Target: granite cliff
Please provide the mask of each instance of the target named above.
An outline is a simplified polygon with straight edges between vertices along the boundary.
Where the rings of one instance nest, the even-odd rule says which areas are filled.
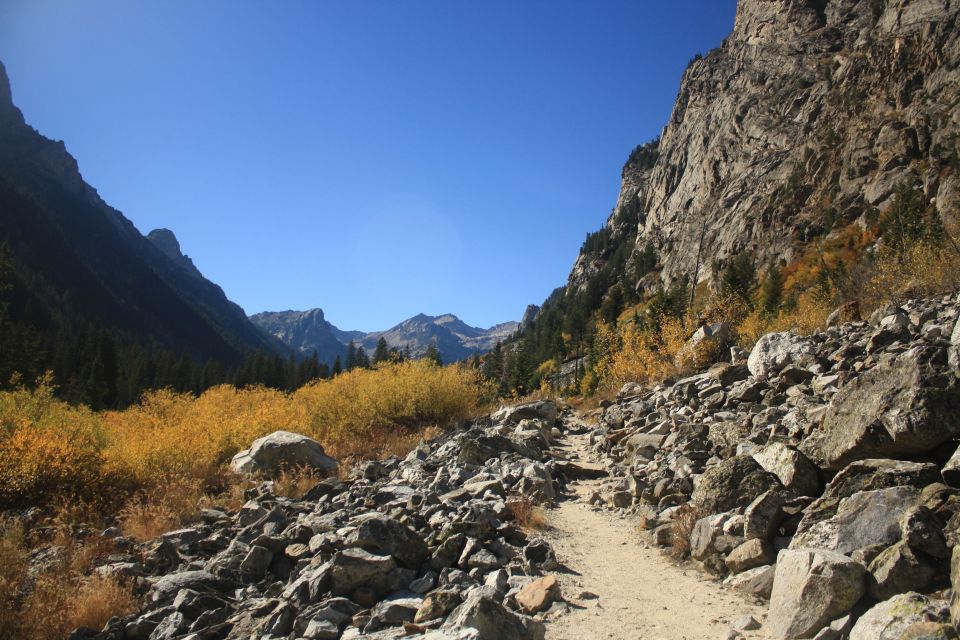
[[[629,244],[629,266],[642,265],[642,250],[652,246],[659,260],[650,270],[628,269],[625,284],[641,293],[682,278],[713,283],[724,264],[740,251],[751,250],[761,268],[781,260],[790,263],[801,248],[840,227],[887,208],[898,184],[917,185],[942,214],[955,216],[960,187],[957,153],[960,124],[960,24],[960,3],[949,0],[741,0],[732,32],[719,48],[693,60],[684,73],[673,112],[659,139],[637,149],[623,168],[621,193],[605,227],[610,240],[599,250],[581,252],[569,276],[568,291],[584,290],[623,242]]]

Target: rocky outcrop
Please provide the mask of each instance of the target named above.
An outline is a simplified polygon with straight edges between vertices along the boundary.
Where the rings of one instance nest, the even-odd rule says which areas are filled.
[[[659,257],[655,279],[670,283],[684,277],[715,282],[718,268],[743,249],[752,251],[762,266],[794,259],[807,243],[889,204],[898,184],[919,185],[927,201],[939,203],[944,213],[960,194],[960,180],[954,161],[960,122],[956,106],[960,95],[958,4],[942,0],[740,0],[732,33],[719,48],[693,60],[683,75],[671,118],[657,141],[635,151],[623,169],[621,191],[605,230],[611,238],[602,252],[583,251],[569,276],[568,291],[583,289],[617,249],[617,243],[630,243],[634,259],[651,246]],[[649,291],[649,276],[628,271],[623,286]]]
[[[147,234],[146,238],[151,242],[172,261],[189,273],[199,278],[203,277],[189,256],[184,255],[181,250],[180,244],[174,233],[170,229],[160,228],[154,230]]]
[[[315,351],[319,361],[332,365],[339,356],[342,362],[346,355],[348,341],[361,338],[364,334],[360,332],[347,332],[341,331],[326,319],[322,309],[316,308],[306,311],[294,311],[262,312],[251,316],[250,320],[264,331],[280,341],[299,355],[309,357]]]
[[[807,441],[806,451],[827,469],[838,470],[853,460],[901,455],[922,454],[960,435],[960,387],[956,376],[947,370],[946,350],[940,345],[919,345],[901,353],[887,358],[843,388],[832,401],[816,439]]]

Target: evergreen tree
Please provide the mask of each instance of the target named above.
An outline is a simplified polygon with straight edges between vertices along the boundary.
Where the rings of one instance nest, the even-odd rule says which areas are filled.
[[[511,355],[509,367],[509,387],[516,392],[519,396],[525,395],[531,391],[531,380],[533,376],[535,368],[530,356],[532,341],[528,339],[522,339],[514,350]]]
[[[772,316],[776,315],[783,301],[784,281],[782,272],[778,265],[774,265],[768,271],[761,287],[759,304],[761,312],[767,316]]]
[[[492,350],[488,353],[484,359],[481,371],[486,378],[497,383],[498,388],[503,386],[504,359],[502,346],[499,340]],[[499,391],[503,391],[502,387]]]
[[[386,362],[390,360],[390,350],[385,338],[381,336],[378,340],[374,352],[373,359],[374,365],[382,362]]]
[[[721,279],[721,292],[727,295],[733,296],[749,303],[756,285],[756,269],[753,258],[752,253],[748,251],[743,251],[735,256],[728,264],[724,270]]]
[[[426,351],[424,357],[426,359],[432,361],[439,366],[443,365],[442,359],[438,348],[435,342],[431,342]]]
[[[623,290],[620,284],[616,282],[608,291],[600,307],[599,312],[600,317],[605,321],[609,323],[615,323],[624,307],[624,301]]]
[[[355,356],[355,366],[361,368],[370,368],[370,360],[364,348],[361,346],[356,349]]]
[[[880,221],[880,229],[884,246],[894,254],[898,261],[903,261],[908,251],[917,243],[924,240],[938,245],[944,237],[942,221],[934,208],[928,207],[920,190],[903,182],[896,190],[892,205]]]
[[[349,371],[354,368],[357,364],[356,359],[356,346],[353,340],[348,343],[346,355],[345,369]]]
[[[343,370],[342,368],[340,356],[338,355],[335,360],[332,369],[332,376],[336,376],[341,374]]]

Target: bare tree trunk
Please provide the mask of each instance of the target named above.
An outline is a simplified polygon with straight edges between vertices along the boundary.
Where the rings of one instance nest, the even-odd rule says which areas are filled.
[[[694,305],[696,289],[698,281],[700,263],[701,259],[703,242],[705,234],[706,222],[706,218],[704,218],[701,229],[698,245],[697,257],[696,257],[694,274],[691,283],[691,290],[688,310],[692,310]]]

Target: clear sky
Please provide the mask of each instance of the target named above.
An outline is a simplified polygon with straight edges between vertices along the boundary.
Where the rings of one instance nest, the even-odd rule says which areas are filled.
[[[527,303],[538,303],[564,282],[586,232],[600,228],[616,201],[621,167],[633,147],[656,136],[668,120],[683,69],[694,55],[719,45],[732,28],[736,0],[645,1],[641,0],[434,0],[252,1],[0,0],[0,58],[7,66],[15,99],[29,122],[47,137],[64,140],[87,181],[145,233],[158,226],[172,229],[198,268],[248,312],[322,307],[330,320],[343,329],[381,330],[417,313],[453,313],[481,327],[520,317]]]

